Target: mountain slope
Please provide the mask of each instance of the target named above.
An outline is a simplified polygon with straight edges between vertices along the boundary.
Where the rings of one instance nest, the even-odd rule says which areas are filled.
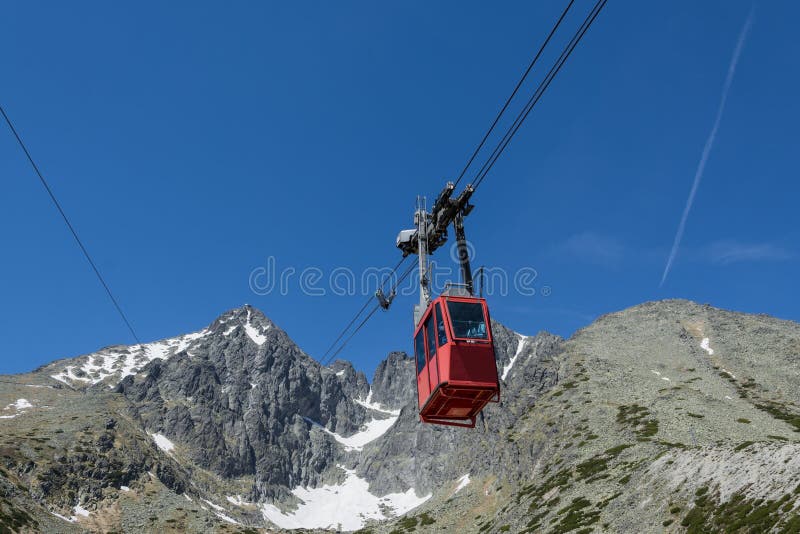
[[[604,316],[563,343],[553,356],[558,383],[529,405],[525,400],[533,392],[523,383],[502,409],[518,415],[508,427],[496,426],[496,439],[481,449],[470,443],[452,454],[453,458],[478,457],[462,468],[471,480],[452,500],[434,500],[420,509],[450,529],[471,532],[565,532],[569,531],[660,532],[667,530],[698,532],[767,531],[797,531],[800,494],[798,375],[800,326],[791,322],[724,311],[683,301],[662,301]],[[522,366],[515,365],[507,378],[509,390],[523,375],[537,388],[542,362],[529,360]],[[459,483],[453,474],[442,490],[453,494]],[[375,530],[388,531],[397,527],[396,523]],[[489,409],[487,420],[501,415]]]
[[[55,362],[30,374],[7,377],[0,384],[0,425],[4,441],[0,455],[0,519],[17,530],[76,531],[243,531],[264,526],[359,529],[372,532],[447,531],[482,532],[653,531],[729,532],[741,528],[790,530],[797,527],[798,467],[800,324],[721,310],[684,301],[661,301],[604,316],[566,340],[544,333],[527,337],[493,323],[503,394],[500,404],[488,406],[473,431],[420,424],[416,415],[413,359],[395,352],[379,365],[371,384],[343,360],[325,369],[299,349],[276,325],[250,306],[228,312],[198,333],[146,345],[108,348],[91,355]]]

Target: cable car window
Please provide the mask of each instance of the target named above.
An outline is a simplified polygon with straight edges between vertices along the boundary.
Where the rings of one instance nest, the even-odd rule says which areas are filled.
[[[417,373],[420,374],[424,368],[425,364],[425,348],[423,335],[423,331],[421,328],[415,339],[415,352],[417,363]]]
[[[456,338],[487,339],[487,328],[482,305],[478,302],[466,302],[448,301],[448,309],[453,329],[453,333]]]
[[[441,346],[447,343],[447,337],[443,318],[440,306],[437,302],[436,307],[436,326],[438,346]]]
[[[436,350],[436,340],[434,328],[434,320],[433,313],[431,313],[427,320],[426,319],[425,328],[427,340],[428,352],[428,356],[429,360],[435,356]]]

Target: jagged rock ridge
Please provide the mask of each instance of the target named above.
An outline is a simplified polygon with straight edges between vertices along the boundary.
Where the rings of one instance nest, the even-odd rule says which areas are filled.
[[[501,404],[488,406],[474,431],[420,425],[416,414],[413,359],[395,352],[379,365],[371,384],[343,360],[324,368],[300,350],[276,325],[250,306],[228,312],[200,332],[148,346],[114,347],[79,358],[56,362],[28,375],[13,377],[18,386],[3,384],[1,425],[7,432],[0,486],[8,500],[0,503],[0,516],[27,522],[20,509],[44,530],[154,530],[156,524],[199,532],[225,525],[230,529],[270,525],[356,528],[365,523],[372,532],[388,532],[414,524],[418,530],[540,532],[598,528],[622,532],[693,528],[727,533],[743,502],[771,528],[782,529],[796,520],[798,474],[792,462],[798,452],[800,329],[796,323],[730,312],[683,301],[661,301],[604,316],[566,340],[544,333],[525,337],[494,322],[498,369],[503,379]],[[411,509],[410,518],[386,519]]]

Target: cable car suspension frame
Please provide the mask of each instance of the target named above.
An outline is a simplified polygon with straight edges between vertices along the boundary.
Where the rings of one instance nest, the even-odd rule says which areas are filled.
[[[414,339],[418,398],[420,419],[427,423],[474,428],[477,416],[489,402],[499,402],[500,388],[488,309],[484,298],[474,296],[474,284],[465,230],[464,219],[474,208],[470,201],[474,188],[468,184],[459,195],[454,196],[455,184],[448,181],[428,213],[425,197],[418,197],[414,217],[415,228],[401,231],[395,243],[405,257],[416,253],[418,258],[420,299],[414,310]],[[454,229],[461,284],[448,283],[441,295],[432,299],[428,257],[448,241],[448,229],[451,223]],[[387,296],[379,288],[376,294],[380,307],[388,309],[395,296],[394,290]]]

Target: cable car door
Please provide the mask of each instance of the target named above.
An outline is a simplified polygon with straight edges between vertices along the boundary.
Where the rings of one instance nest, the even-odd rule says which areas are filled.
[[[430,314],[425,322],[426,341],[426,345],[428,357],[428,371],[430,383],[430,391],[433,391],[439,383],[437,352],[436,350],[437,346],[437,337],[435,323],[434,310],[431,309]]]
[[[415,337],[414,343],[416,363],[418,399],[418,404],[420,408],[424,405],[428,398],[430,393],[430,387],[428,373],[426,367],[426,346],[423,326],[418,331]]]

